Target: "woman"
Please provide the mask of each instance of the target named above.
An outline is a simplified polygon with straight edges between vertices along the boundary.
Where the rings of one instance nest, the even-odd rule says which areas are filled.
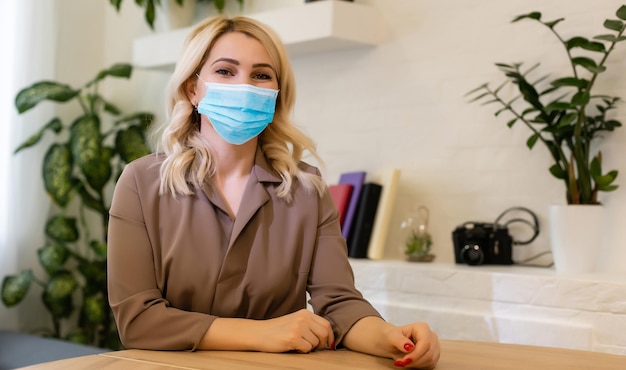
[[[424,322],[397,327],[386,322],[355,288],[347,257],[345,240],[341,237],[338,214],[318,170],[300,160],[305,150],[317,158],[313,142],[294,127],[289,118],[294,104],[294,77],[281,42],[270,29],[246,17],[208,19],[194,28],[185,43],[181,57],[172,76],[168,93],[169,123],[163,128],[158,154],[141,158],[126,166],[116,186],[109,222],[109,298],[124,346],[131,348],[171,350],[247,350],[271,352],[297,351],[302,353],[339,346],[393,359],[396,366],[433,368],[439,359],[439,339]],[[314,312],[306,309],[306,292]]]

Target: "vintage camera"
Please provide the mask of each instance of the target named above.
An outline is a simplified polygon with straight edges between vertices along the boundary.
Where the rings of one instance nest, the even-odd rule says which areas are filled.
[[[512,247],[513,241],[506,226],[495,223],[467,222],[456,227],[452,233],[455,255],[455,262],[459,264],[478,265],[492,264],[505,265],[513,264],[512,255]]]

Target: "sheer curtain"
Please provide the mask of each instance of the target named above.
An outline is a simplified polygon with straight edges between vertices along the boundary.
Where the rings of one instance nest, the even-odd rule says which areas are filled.
[[[9,274],[13,274],[25,268],[37,268],[36,250],[44,244],[43,230],[49,206],[49,202],[43,189],[40,167],[45,148],[31,148],[13,156],[14,149],[22,142],[41,127],[54,113],[50,104],[43,104],[30,112],[18,116],[14,103],[15,96],[20,89],[42,79],[54,79],[56,39],[56,1],[42,0],[3,0],[0,15],[0,48],[3,56],[0,60],[0,128],[0,235],[0,279]],[[0,329],[30,330],[37,326],[43,315],[37,315],[40,304],[23,303],[9,310],[0,302]],[[39,292],[29,292],[28,301],[39,300]]]

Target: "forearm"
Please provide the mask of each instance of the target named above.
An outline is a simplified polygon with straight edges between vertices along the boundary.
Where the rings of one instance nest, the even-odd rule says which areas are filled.
[[[343,345],[348,348],[355,351],[366,353],[383,357],[391,357],[392,353],[387,349],[388,345],[386,340],[387,332],[394,327],[377,316],[369,316],[363,318],[356,322],[346,334],[343,340]]]
[[[198,345],[198,349],[203,350],[223,350],[244,351],[248,350],[253,351],[260,350],[257,343],[256,337],[259,330],[259,322],[256,320],[233,318],[216,318],[205,334]]]
[[[264,320],[239,319],[235,318],[216,318],[213,322],[200,341],[198,349],[217,350],[244,350],[268,352],[278,352],[295,351],[306,353],[316,349],[330,348],[335,341],[330,323],[326,320],[305,309],[293,313],[272,319]]]

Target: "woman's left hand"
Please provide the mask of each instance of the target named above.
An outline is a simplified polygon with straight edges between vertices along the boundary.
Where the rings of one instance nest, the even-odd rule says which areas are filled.
[[[417,322],[401,326],[396,326],[376,316],[367,316],[356,322],[344,337],[342,344],[349,349],[378,356],[392,358],[395,366],[426,369],[432,369],[436,366],[440,356],[440,344],[437,334],[432,331],[427,323]]]
[[[440,344],[437,334],[431,330],[427,323],[417,322],[402,326],[390,328],[387,334],[387,339],[394,349],[394,365],[398,367],[407,367],[425,369],[433,369],[436,365],[440,357]]]

